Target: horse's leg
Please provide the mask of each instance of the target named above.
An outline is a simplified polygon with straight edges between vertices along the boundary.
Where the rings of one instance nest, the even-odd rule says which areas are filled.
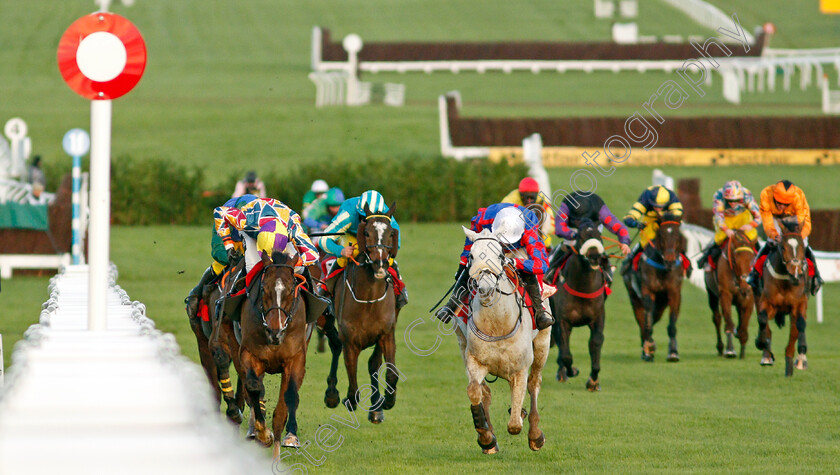
[[[236,339],[232,322],[229,320],[221,323],[222,327],[222,334],[227,344],[226,349],[231,358],[235,370],[237,375],[237,384],[234,398],[237,406],[241,412],[245,406],[245,399],[244,380],[240,358],[240,346]]]
[[[785,376],[789,377],[793,376],[793,369],[794,363],[793,358],[795,350],[795,346],[799,336],[799,325],[798,323],[800,319],[796,312],[791,312],[791,317],[789,339],[785,349]],[[805,321],[802,317],[803,331]]]
[[[707,284],[707,298],[709,307],[712,312],[712,320],[715,327],[717,339],[716,349],[719,355],[723,355],[723,346],[721,330],[722,317],[719,308],[720,299]],[[707,277],[708,279],[708,272]]]
[[[806,325],[806,309],[805,305],[802,305],[797,313],[796,322],[795,324],[799,333],[798,340],[797,356],[795,366],[796,369],[801,370],[805,370],[807,367],[807,359],[806,355],[807,351],[807,344],[805,331]]]
[[[523,410],[524,398],[526,390],[528,374],[528,367],[526,367],[510,376],[509,381],[511,393],[510,416],[507,428],[508,432],[513,435],[517,435],[521,432],[523,424]]]
[[[482,391],[482,404],[484,411],[487,425],[490,431],[494,433],[495,432],[494,428],[490,419],[490,405],[492,401],[492,396],[490,388],[486,381],[482,381],[481,387]]]
[[[586,383],[586,388],[590,391],[600,391],[599,377],[600,367],[600,358],[602,346],[604,339],[604,315],[594,321],[590,326],[589,352],[591,361],[591,371],[589,379]]]
[[[771,349],[771,331],[768,323],[770,319],[774,319],[776,314],[776,308],[767,304],[762,297],[759,303],[759,310],[757,319],[759,326],[759,331],[755,341],[756,348],[763,351],[762,358],[759,363],[763,366],[773,365],[775,359]]]
[[[327,338],[331,352],[331,360],[329,373],[327,379],[327,388],[324,401],[328,408],[334,408],[338,406],[339,402],[339,392],[337,389],[337,374],[338,360],[342,350],[342,344],[335,326],[335,321],[333,316],[328,317],[324,328],[324,332]]]
[[[273,414],[273,429],[275,434],[282,434],[285,425],[286,434],[283,438],[281,443],[275,443],[274,450],[274,457],[276,460],[279,454],[280,446],[287,447],[300,448],[300,442],[297,436],[298,427],[296,417],[296,412],[299,405],[299,391],[305,375],[305,353],[301,353],[285,363],[278,402]]]
[[[221,391],[217,383],[217,371],[208,339],[204,334],[201,325],[200,318],[190,319],[190,326],[196,337],[200,361],[202,367],[209,381],[218,404],[220,404],[222,396]]]
[[[572,325],[567,319],[562,319],[557,323],[560,327],[560,337],[556,342],[558,349],[558,367],[557,380],[561,382],[566,382],[568,378],[577,376],[579,373],[578,369],[573,367],[573,358],[570,351],[570,334],[572,330]]]
[[[241,358],[243,369],[245,376],[245,386],[254,418],[254,425],[257,441],[262,445],[266,447],[271,446],[274,441],[274,434],[266,427],[265,415],[264,386],[263,382],[264,372],[264,364],[243,348],[241,351]]]
[[[466,359],[466,368],[469,381],[467,388],[467,393],[471,403],[471,411],[475,429],[478,434],[478,443],[484,454],[493,454],[498,452],[499,448],[494,434],[488,423],[489,419],[489,413],[483,406],[484,392],[482,385],[484,385],[484,378],[488,373],[486,368],[479,364],[471,354],[467,354]]]
[[[641,336],[643,349],[642,355],[642,359],[649,362],[653,361],[656,348],[652,335],[652,331],[653,325],[656,300],[655,295],[649,290],[643,287],[642,291],[643,295],[642,300],[643,313],[640,323]]]
[[[357,367],[360,350],[353,345],[344,345],[343,349],[344,361],[348,378],[348,388],[346,397],[342,402],[350,409],[355,411],[356,408],[359,401],[356,400],[356,394],[358,389],[357,374]]]
[[[228,419],[239,425],[242,421],[242,406],[237,401],[237,395],[234,391],[230,375],[230,365],[232,361],[230,345],[221,322],[214,326],[209,343],[216,369],[216,373],[219,386],[226,405],[226,415]],[[238,388],[242,387],[240,383],[242,378],[238,376]],[[244,399],[244,395],[240,393],[239,397]],[[239,370],[237,361],[237,371]]]
[[[535,451],[540,450],[544,444],[545,440],[545,436],[539,427],[540,419],[538,409],[538,396],[540,391],[542,380],[542,372],[548,357],[550,346],[550,334],[542,330],[533,341],[534,360],[530,368],[527,385],[530,398],[530,411],[528,415],[529,429],[528,436],[530,449]]]
[[[677,337],[677,329],[676,324],[678,319],[681,302],[681,288],[679,287],[675,290],[670,292],[669,299],[669,324],[667,328],[669,339],[669,349],[667,359],[670,362],[678,362],[679,358],[676,335]]]
[[[395,337],[394,330],[381,338],[380,343],[383,349],[383,353],[384,359],[387,364],[385,374],[385,378],[386,382],[384,403],[382,407],[385,410],[390,410],[395,406],[396,400],[396,396],[397,384],[399,380],[399,374],[396,369],[395,357],[396,349]]]
[[[742,296],[741,296],[736,303],[736,310],[738,314],[739,324],[738,322],[737,336],[739,340],[741,349],[740,350],[739,359],[743,359],[745,355],[745,350],[749,334],[749,322],[752,310],[752,306],[748,299]]]
[[[732,317],[732,295],[728,292],[723,292],[721,295],[720,304],[724,321],[725,321],[725,331],[727,338],[726,350],[725,350],[724,355],[728,358],[734,358],[736,355],[733,344],[733,333],[735,330],[735,326]]]
[[[372,388],[368,418],[371,423],[378,424],[384,422],[384,413],[382,407],[384,401],[380,393],[378,372],[382,363],[382,350],[380,342],[374,345],[373,351],[368,361],[368,370]]]

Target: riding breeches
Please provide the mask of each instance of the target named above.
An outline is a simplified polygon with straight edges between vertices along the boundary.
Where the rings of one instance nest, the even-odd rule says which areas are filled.
[[[639,235],[641,247],[645,247],[649,241],[655,238],[657,232],[659,228],[659,224],[658,219],[654,217],[644,216],[642,219],[646,226],[641,230]]]

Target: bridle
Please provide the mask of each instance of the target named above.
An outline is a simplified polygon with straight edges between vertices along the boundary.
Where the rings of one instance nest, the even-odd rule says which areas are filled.
[[[276,310],[286,317],[285,322],[281,327],[277,333],[281,333],[285,332],[291,322],[300,301],[300,289],[306,285],[306,278],[302,275],[295,272],[295,267],[287,264],[273,264],[266,264],[260,272],[259,279],[258,291],[254,299],[251,298],[252,293],[248,292],[248,296],[254,309],[257,310],[261,318],[263,326],[266,331],[270,331],[266,317],[271,311]],[[276,268],[287,268],[291,269],[293,274],[296,279],[300,280],[300,283],[296,284],[294,290],[293,300],[288,310],[279,305],[274,305],[266,309],[263,308],[262,299],[264,293],[263,282],[266,270],[273,267]]]
[[[375,262],[370,257],[370,249],[385,249],[389,255],[394,246],[380,243],[372,244],[368,244],[365,240],[364,252],[360,253],[361,259],[358,260],[352,257],[349,259],[358,267],[366,265],[371,265]],[[349,270],[345,270],[344,275],[344,279],[345,285],[350,292],[351,296],[356,303],[369,304],[380,302],[385,299],[388,294],[389,288],[391,284],[389,276],[387,277],[385,289],[383,293],[379,298],[368,300],[362,300],[357,297],[348,277]],[[381,218],[386,219],[390,227],[391,217],[383,214],[373,214],[365,217],[364,221],[367,226],[369,220],[376,218]],[[383,266],[387,259],[379,261]],[[355,277],[355,268],[353,271]]]
[[[661,264],[654,261],[648,256],[646,256],[646,262],[652,266],[661,270],[668,269],[674,266],[678,262],[682,260],[679,250],[676,250],[678,258],[674,260],[674,263],[670,263],[665,260],[663,252],[656,246],[656,243],[663,226],[669,224],[676,225],[678,229],[681,224],[679,221],[664,221],[659,224],[656,237],[649,242],[648,245],[657,255],[661,257],[663,262]]]
[[[748,239],[743,234],[739,234],[737,233],[727,240],[725,259],[726,259],[731,272],[741,280],[745,282],[748,280],[748,274],[738,274],[734,266],[735,264],[735,256],[739,253],[743,253],[748,252],[754,256],[757,253],[752,245],[743,245],[743,243],[739,245],[733,250],[733,245],[737,236],[743,236],[744,239]]]
[[[515,294],[519,285],[518,276],[515,269],[505,263],[504,246],[498,239],[490,237],[477,238],[473,243],[483,240],[493,241],[499,245],[499,253],[497,257],[502,264],[502,268],[498,274],[489,267],[480,270],[477,278],[470,277],[471,281],[476,282],[491,274],[495,280],[493,287],[490,293],[490,298],[498,293],[502,295],[509,296]],[[519,311],[519,315],[513,329],[508,333],[504,335],[498,336],[489,335],[481,331],[476,325],[472,315],[468,318],[467,324],[472,333],[481,340],[487,342],[495,342],[504,340],[510,338],[516,334],[521,326],[522,318],[522,305],[517,294],[516,298]],[[507,293],[500,289],[499,284],[503,274],[507,281],[511,283],[513,287],[511,292]],[[468,258],[467,273],[472,266],[473,262],[472,251]],[[486,308],[492,306],[496,300],[491,298],[491,303],[486,305],[479,299],[479,304]],[[477,288],[476,284],[473,288]]]
[[[803,276],[806,271],[805,267],[808,260],[804,260],[795,258],[789,261],[789,263],[795,266],[796,272],[792,276],[786,269],[784,270],[792,280],[800,280],[799,271],[803,272]],[[799,244],[804,247],[804,242],[802,242],[802,237],[800,233],[787,232],[782,234],[782,249],[780,249],[780,256],[784,265],[786,266],[788,262],[784,258],[784,254],[783,247],[786,241],[785,238],[790,237],[796,238]],[[775,278],[777,273],[773,267],[771,262],[768,268],[771,269],[771,273]]]

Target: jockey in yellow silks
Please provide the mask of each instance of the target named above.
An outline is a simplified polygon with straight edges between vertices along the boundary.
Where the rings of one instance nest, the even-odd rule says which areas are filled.
[[[757,238],[758,234],[756,229],[762,220],[758,203],[748,189],[742,186],[736,179],[725,183],[723,187],[717,190],[713,197],[713,222],[715,229],[714,240],[703,252],[697,263],[701,270],[706,264],[710,255],[714,263],[720,254],[720,245],[737,230],[743,231],[747,238],[754,242]]]
[[[542,224],[539,231],[547,250],[552,248],[552,234],[554,234],[555,226],[554,218],[555,213],[550,202],[546,198],[545,194],[540,192],[539,185],[535,179],[530,177],[526,177],[521,180],[517,189],[510,192],[501,200],[501,203],[510,203],[528,208],[536,214]],[[537,207],[538,205],[540,214],[539,215]]]
[[[683,210],[682,205],[675,193],[662,185],[655,185],[647,188],[633,205],[623,221],[630,228],[641,228],[640,241],[631,251],[622,265],[622,273],[626,272],[638,252],[642,249],[655,237],[658,230],[660,221],[666,213],[678,218],[682,218]]]

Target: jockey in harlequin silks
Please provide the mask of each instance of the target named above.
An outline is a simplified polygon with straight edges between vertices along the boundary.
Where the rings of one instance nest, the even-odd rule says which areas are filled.
[[[517,189],[510,192],[499,202],[504,203],[511,203],[517,205],[526,207],[536,213],[539,211],[542,214],[536,216],[542,222],[541,229],[543,239],[547,249],[552,246],[551,239],[551,235],[554,230],[554,214],[552,210],[552,205],[545,195],[540,191],[538,182],[533,177],[526,177],[521,180]]]
[[[471,230],[477,232],[489,229],[498,236],[503,246],[506,257],[513,259],[517,273],[524,284],[534,308],[536,325],[539,330],[547,328],[554,323],[554,318],[543,308],[541,282],[548,267],[548,263],[545,245],[539,231],[539,219],[527,208],[507,203],[498,203],[485,208],[480,208],[471,221]],[[468,291],[469,273],[467,267],[473,242],[467,237],[460,259],[460,263],[451,297],[445,306],[436,311],[436,317],[447,323],[455,315],[462,304],[461,299]],[[514,255],[520,250],[524,250],[525,257]]]
[[[760,196],[760,212],[764,229],[768,239],[756,256],[754,267],[747,280],[758,294],[758,284],[767,255],[772,247],[781,241],[782,236],[780,224],[776,221],[790,216],[796,216],[805,246],[805,256],[809,262],[809,273],[813,271],[810,289],[811,294],[815,295],[823,283],[823,280],[816,265],[816,261],[807,239],[811,231],[811,222],[810,209],[803,190],[786,179],[763,189]]]
[[[300,258],[298,265],[304,268],[300,271],[306,278],[309,289],[314,289],[307,266],[317,265],[319,256],[318,251],[302,228],[299,215],[280,201],[272,199],[257,199],[247,203],[240,208],[223,206],[215,209],[214,214],[217,233],[221,238],[228,255],[228,259],[231,264],[235,263],[242,255],[235,243],[232,235],[234,230],[241,235],[245,244],[245,267],[248,272],[260,261],[260,254],[265,252],[270,258],[273,252],[283,252],[289,244],[294,246]]]
[[[710,257],[712,262],[716,262],[721,252],[720,245],[737,230],[744,232],[745,236],[752,241],[756,241],[758,234],[756,229],[762,220],[758,204],[749,190],[741,185],[739,181],[733,180],[725,183],[723,187],[717,190],[713,197],[713,221],[715,229],[714,240],[704,250],[697,262],[699,268],[704,268],[707,264]]]
[[[655,237],[659,227],[660,220],[667,213],[678,219],[682,217],[683,211],[682,205],[675,193],[662,185],[655,185],[647,188],[633,205],[628,213],[624,218],[624,223],[629,227],[640,229],[640,241],[632,250],[622,264],[621,273],[624,274],[630,267],[636,255]]]
[[[554,218],[556,235],[568,241],[574,241],[577,236],[577,228],[580,221],[586,219],[597,225],[603,225],[618,237],[620,248],[623,256],[627,256],[630,251],[629,245],[631,240],[628,230],[612,212],[600,197],[594,193],[585,194],[579,191],[575,191],[566,196],[560,205]],[[565,246],[565,250],[554,252],[549,267],[550,271],[560,266],[573,252],[571,247]],[[612,280],[612,270],[608,263],[605,263],[603,269],[610,283]]]
[[[222,239],[216,231],[216,223],[214,222],[211,241],[211,255],[213,259],[213,263],[204,272],[198,283],[189,293],[185,300],[187,307],[188,314],[192,319],[196,316],[202,292],[204,287],[215,279],[229,265],[228,254]],[[223,204],[222,207],[228,207],[239,208],[259,198],[251,194],[246,194],[236,198],[232,198]],[[244,249],[242,242],[242,237],[236,229],[230,231],[229,236],[233,246],[241,255]]]
[[[366,218],[365,206],[374,215],[381,215],[389,212],[389,208],[386,204],[384,198],[378,191],[368,190],[357,197],[346,199],[341,205],[338,212],[322,234],[333,234],[321,236],[318,240],[318,245],[326,254],[335,257],[335,266],[344,267],[348,259],[354,258],[359,252],[356,241],[356,234],[358,230],[359,223]],[[397,261],[389,262],[388,271],[391,275],[396,297],[395,305],[398,310],[408,303],[406,287],[400,275]],[[391,227],[399,233],[399,226],[396,218],[391,216]],[[322,270],[324,276],[328,276],[333,269],[326,268],[328,262],[324,262]],[[400,246],[402,237],[398,237],[397,250]]]

